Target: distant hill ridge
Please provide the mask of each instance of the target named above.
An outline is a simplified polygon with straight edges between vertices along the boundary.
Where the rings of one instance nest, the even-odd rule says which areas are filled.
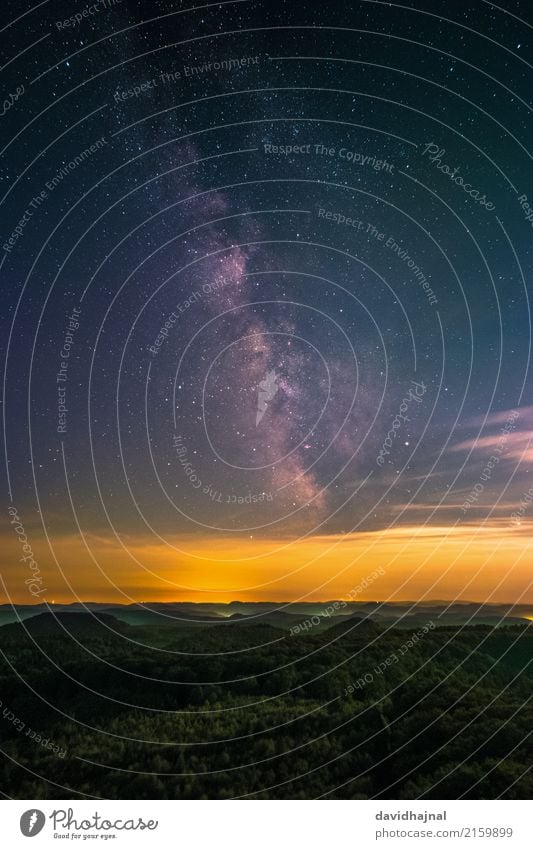
[[[239,626],[253,624],[267,624],[287,630],[298,628],[305,632],[313,628],[322,628],[346,624],[354,617],[404,627],[408,627],[433,621],[437,625],[485,624],[492,625],[525,624],[533,619],[533,605],[487,604],[468,602],[425,601],[421,602],[346,602],[344,606],[334,607],[334,601],[285,603],[267,602],[234,602],[225,604],[181,602],[124,604],[91,602],[70,604],[0,605],[0,628],[33,619],[33,630],[42,627],[49,628],[52,620],[56,629],[62,625],[69,630],[107,626],[118,631],[127,626],[157,625],[163,627]]]

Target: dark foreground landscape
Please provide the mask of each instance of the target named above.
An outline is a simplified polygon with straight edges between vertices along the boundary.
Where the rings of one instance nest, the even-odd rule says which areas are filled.
[[[278,605],[165,605],[114,607],[93,604],[85,608],[0,608],[0,743],[3,753],[0,785],[11,798],[230,798],[234,797],[308,799],[318,797],[360,799],[532,798],[531,761],[533,632],[522,609],[483,608],[475,605],[431,605],[410,610],[408,605],[351,605],[325,613],[327,605],[300,605],[280,610]]]

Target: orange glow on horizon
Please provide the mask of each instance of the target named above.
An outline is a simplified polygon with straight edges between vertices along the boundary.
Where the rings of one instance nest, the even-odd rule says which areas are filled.
[[[56,604],[79,600],[121,603],[183,601],[208,603],[238,601],[319,601],[335,599],[364,601],[451,600],[533,603],[528,552],[533,543],[533,524],[513,529],[496,521],[482,526],[412,526],[346,535],[322,535],[299,540],[277,539],[170,537],[167,544],[155,543],[152,537],[129,537],[121,544],[114,538],[86,535],[86,546],[80,537],[66,536],[53,539],[56,564],[44,539],[35,533],[31,542],[43,577],[44,592],[34,598],[24,583],[30,571],[19,559],[16,538],[4,535],[2,541],[1,568],[5,591],[3,601],[24,604],[55,600]],[[385,574],[368,579],[380,567]]]

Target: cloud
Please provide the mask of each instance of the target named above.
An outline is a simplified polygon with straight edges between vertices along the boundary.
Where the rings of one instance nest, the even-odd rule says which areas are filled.
[[[504,424],[517,413],[520,421],[528,421],[533,423],[533,406],[525,406],[523,407],[513,408],[490,413],[484,416],[478,416],[470,418],[464,422],[464,426],[473,427],[482,427],[489,428]]]
[[[507,410],[498,412],[489,416],[484,424],[485,431],[499,428],[493,432],[469,438],[451,446],[449,450],[453,452],[482,452],[489,457],[492,453],[496,453],[500,460],[533,461],[533,407],[529,406],[518,410]]]

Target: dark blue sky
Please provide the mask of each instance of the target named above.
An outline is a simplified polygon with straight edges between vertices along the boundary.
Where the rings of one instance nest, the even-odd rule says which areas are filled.
[[[4,3],[4,103],[2,166],[2,336],[6,367],[4,419],[9,478],[6,490],[40,528],[39,506],[51,535],[76,532],[73,506],[81,526],[102,533],[170,532],[292,535],[385,528],[394,522],[456,524],[511,410],[520,411],[498,462],[468,514],[469,521],[507,520],[531,482],[530,290],[532,229],[527,204],[533,202],[529,145],[530,37],[525,3],[427,3],[421,8],[362,1],[349,10],[316,3],[227,3],[189,12],[169,3],[124,3],[93,7],[51,2],[9,24],[23,9],[19,3]],[[277,388],[260,423],[256,425],[259,382],[273,370]],[[424,388],[392,426],[415,384]],[[74,309],[80,310],[76,329],[68,325]]]

